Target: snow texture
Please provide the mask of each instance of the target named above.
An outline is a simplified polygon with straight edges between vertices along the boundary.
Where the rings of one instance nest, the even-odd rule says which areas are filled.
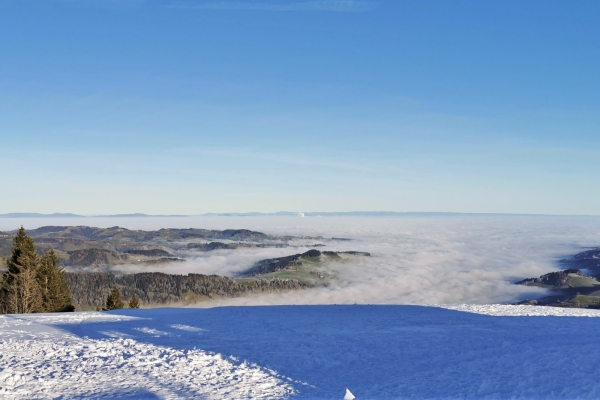
[[[600,310],[591,309],[564,308],[541,306],[515,305],[442,305],[441,307],[448,309],[486,315],[495,316],[552,316],[575,317],[600,317]]]
[[[196,398],[314,398],[341,399],[350,392],[359,399],[411,398],[416,399],[600,399],[600,344],[597,339],[600,311],[526,306],[489,305],[437,306],[331,305],[311,306],[227,307],[207,309],[163,309],[57,314],[0,316],[0,398],[160,398],[173,399]]]
[[[109,323],[128,321],[147,321],[136,317],[94,313],[76,313],[55,315],[0,316],[0,331],[3,338],[0,342],[0,398],[54,398],[62,396],[70,398],[149,398],[183,399],[190,398],[285,398],[294,391],[291,385],[258,366],[246,363],[233,363],[220,355],[197,350],[184,350],[150,344],[123,338],[131,336],[114,332],[100,332],[108,337],[123,336],[115,339],[92,339],[71,334],[51,327],[58,324]],[[170,334],[152,328],[141,327],[133,329],[155,337]],[[196,332],[195,327],[183,326],[188,330]]]

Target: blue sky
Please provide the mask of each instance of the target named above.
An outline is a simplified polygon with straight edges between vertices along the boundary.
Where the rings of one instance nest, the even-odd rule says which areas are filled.
[[[5,0],[0,3],[0,132],[2,155],[0,212],[153,213],[197,214],[202,212],[379,210],[577,214],[600,214],[600,3],[596,1],[522,1],[186,0],[170,1],[116,0]]]

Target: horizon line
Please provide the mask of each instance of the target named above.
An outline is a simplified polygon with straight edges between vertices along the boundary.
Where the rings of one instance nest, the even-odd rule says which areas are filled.
[[[598,217],[600,215],[590,214],[569,214],[525,213],[487,212],[462,212],[440,211],[325,211],[321,212],[313,211],[308,212],[290,211],[279,211],[275,212],[210,212],[198,214],[157,214],[135,213],[101,214],[50,213],[32,213],[28,212],[20,213],[8,213],[0,214],[0,218],[154,218],[169,218],[210,217],[237,217],[270,216],[325,217],[343,216],[384,217],[420,215],[455,216],[537,216],[560,217]]]

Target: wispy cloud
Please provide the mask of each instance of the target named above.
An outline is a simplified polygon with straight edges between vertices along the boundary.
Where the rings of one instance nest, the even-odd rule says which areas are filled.
[[[366,172],[379,170],[376,168],[371,168],[364,165],[364,162],[361,163],[342,160],[336,160],[329,158],[320,158],[286,152],[284,153],[262,152],[255,149],[247,148],[224,148],[208,147],[200,148],[192,147],[190,148],[175,148],[171,150],[174,153],[192,153],[222,157],[227,157],[236,159],[243,158],[261,160],[276,163],[329,168]]]
[[[237,1],[212,1],[188,3],[182,3],[172,4],[167,7],[172,8],[201,9],[226,10],[245,10],[268,11],[318,11],[341,12],[362,12],[371,10],[374,7],[372,2],[356,0],[323,0],[301,1],[275,1],[267,2]]]

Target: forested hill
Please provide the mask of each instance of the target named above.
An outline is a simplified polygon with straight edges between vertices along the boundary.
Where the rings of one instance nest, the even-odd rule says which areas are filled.
[[[62,266],[72,269],[83,268],[100,272],[117,265],[140,265],[176,261],[187,257],[195,252],[206,252],[218,250],[230,250],[254,248],[278,248],[291,246],[293,242],[297,246],[323,246],[323,237],[274,236],[260,232],[243,229],[212,230],[208,229],[161,229],[152,231],[132,230],[116,226],[108,228],[81,226],[45,226],[27,231],[28,235],[35,239],[36,247],[40,255],[48,249],[53,249],[58,257]],[[5,257],[9,256],[15,231],[0,232],[0,256]]]
[[[103,305],[112,287],[117,286],[126,300],[130,299],[135,293],[144,305],[188,304],[217,298],[246,296],[255,293],[279,292],[307,288],[312,285],[293,279],[259,279],[240,281],[221,276],[196,274],[180,275],[175,275],[160,273],[140,273],[118,276],[108,273],[95,273],[74,272],[65,274],[73,297],[73,304],[79,309],[84,309]]]

